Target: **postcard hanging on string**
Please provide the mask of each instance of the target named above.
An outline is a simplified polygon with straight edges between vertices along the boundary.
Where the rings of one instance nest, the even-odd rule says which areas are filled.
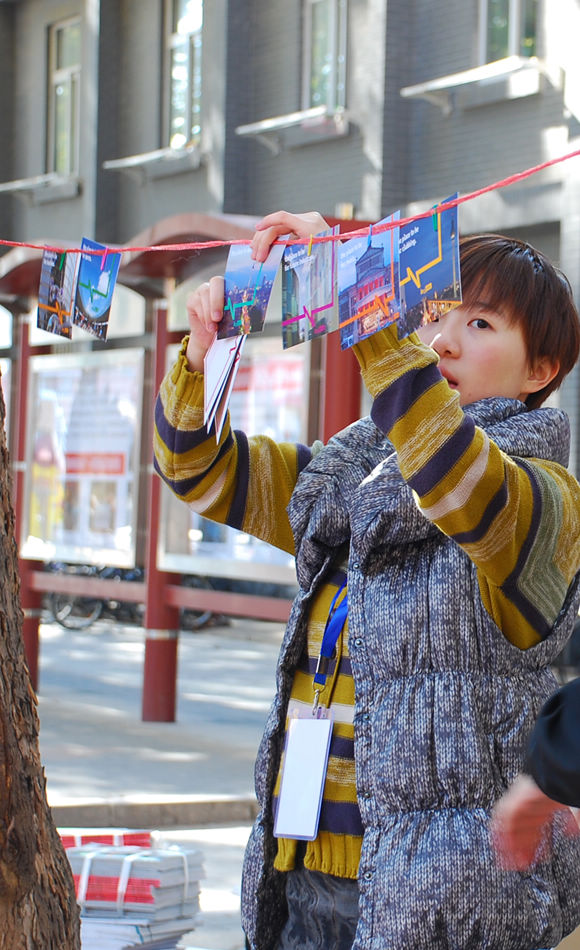
[[[37,326],[41,329],[70,340],[72,335],[73,312],[78,262],[78,254],[46,249],[43,253],[38,297]]]
[[[306,245],[291,245],[286,247],[282,261],[282,284],[281,293],[282,315],[282,339],[284,349],[318,337],[338,329],[337,240]],[[317,236],[339,235],[338,226]]]
[[[250,245],[231,245],[225,269],[225,301],[223,318],[218,328],[218,338],[222,339],[244,334],[261,332],[265,321],[271,294],[285,246],[274,244],[271,249],[266,260],[261,263],[252,259]]]
[[[400,338],[406,336],[418,327],[432,321],[452,308],[458,306],[462,299],[461,290],[457,206],[441,212],[435,209],[431,216],[417,220],[404,227],[400,236],[400,282],[401,316],[398,329]],[[444,200],[443,204],[452,201],[458,194]]]
[[[74,324],[101,340],[106,340],[112,299],[120,263],[121,255],[110,251],[103,245],[83,237],[80,249],[86,253],[81,253],[76,292],[73,320]],[[88,253],[90,251],[103,253]]]
[[[371,229],[368,236],[348,240],[338,248],[338,291],[339,321],[341,349],[348,348],[397,320],[400,314],[399,295],[399,228],[397,222],[401,214],[397,212],[381,221]]]

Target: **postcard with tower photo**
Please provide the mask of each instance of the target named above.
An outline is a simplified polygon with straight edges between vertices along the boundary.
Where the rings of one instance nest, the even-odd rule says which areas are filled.
[[[38,296],[37,323],[38,328],[70,340],[72,336],[73,311],[78,263],[78,254],[54,250],[46,248],[43,253]]]
[[[310,245],[290,245],[285,250],[282,262],[282,340],[284,349],[318,337],[338,329],[337,256],[338,239],[325,242],[314,242]],[[316,237],[338,236],[339,230],[337,226]]]
[[[257,262],[251,258],[251,246],[243,244],[230,246],[225,272],[225,300],[223,317],[218,329],[218,340],[243,334],[258,333],[262,331],[266,317],[268,305],[284,250],[284,244],[274,244],[264,262]]]
[[[346,349],[397,320],[400,314],[399,295],[399,228],[397,222],[401,214],[397,212],[380,221],[369,230],[368,236],[349,239],[338,247],[338,291],[339,321],[341,348]]]
[[[403,228],[400,237],[400,290],[401,316],[398,326],[399,338],[405,337],[418,327],[436,319],[450,309],[459,305],[462,299],[460,271],[457,206],[441,212],[435,208],[432,216],[416,220]],[[456,194],[444,200],[443,205],[456,198]]]
[[[78,274],[73,321],[75,325],[80,327],[99,339],[106,340],[112,299],[120,263],[121,254],[109,251],[105,246],[83,237],[81,245],[82,251]]]

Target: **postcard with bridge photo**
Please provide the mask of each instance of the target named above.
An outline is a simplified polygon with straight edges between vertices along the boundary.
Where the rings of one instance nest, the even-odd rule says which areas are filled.
[[[81,245],[82,251],[78,275],[73,321],[75,325],[80,327],[99,339],[106,340],[113,294],[117,278],[121,257],[119,253],[109,251],[106,246],[83,237]]]
[[[262,332],[271,294],[284,250],[284,244],[273,245],[265,262],[261,263],[252,259],[250,246],[245,244],[230,246],[225,272],[225,301],[223,317],[218,329],[218,340],[244,334]]]

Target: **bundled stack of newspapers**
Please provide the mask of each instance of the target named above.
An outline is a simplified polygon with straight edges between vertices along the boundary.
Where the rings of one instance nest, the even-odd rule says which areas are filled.
[[[81,950],[123,950],[135,947],[163,950],[174,947],[183,934],[194,929],[199,909],[200,882],[203,876],[202,853],[198,850],[167,843],[162,847],[153,839],[151,845],[143,847],[133,844],[104,844],[96,840],[67,847],[66,852],[73,871],[77,900],[81,909]]]
[[[138,846],[142,848],[155,847],[164,847],[167,841],[161,832],[157,831],[122,828],[109,828],[59,828],[59,834],[65,850],[87,844],[112,845],[127,845]]]

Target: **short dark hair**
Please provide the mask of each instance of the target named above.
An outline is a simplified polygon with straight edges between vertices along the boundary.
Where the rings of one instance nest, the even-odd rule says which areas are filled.
[[[565,275],[543,254],[529,244],[513,238],[495,234],[482,234],[460,238],[461,277],[463,300],[468,305],[485,295],[485,300],[491,307],[504,310],[509,319],[521,327],[525,342],[530,366],[543,356],[559,363],[559,370],[553,380],[540,391],[528,395],[526,403],[530,409],[540,406],[551,393],[556,390],[577,361],[580,350],[580,321],[570,285]]]

